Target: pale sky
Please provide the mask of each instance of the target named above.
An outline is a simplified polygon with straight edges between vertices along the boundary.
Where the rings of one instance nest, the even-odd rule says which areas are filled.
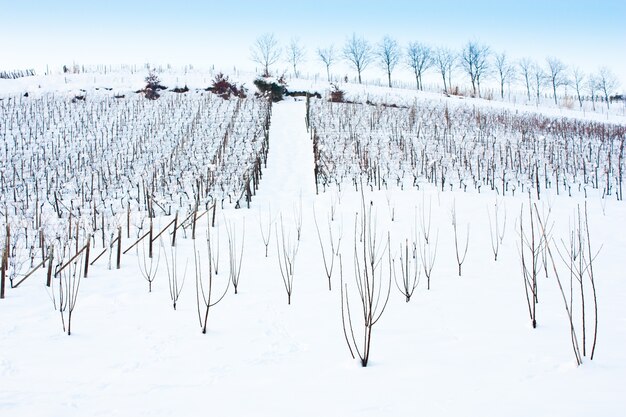
[[[626,88],[626,0],[598,1],[563,0],[471,1],[436,0],[426,2],[416,1],[317,0],[313,1],[240,0],[222,1],[111,0],[106,1],[68,0],[45,1],[33,0],[0,0],[0,69],[58,67],[64,64],[140,64],[148,62],[159,64],[234,67],[253,70],[257,67],[250,59],[250,47],[257,36],[272,31],[283,44],[298,36],[307,49],[308,59],[301,70],[311,73],[324,71],[315,53],[317,47],[333,44],[340,49],[352,33],[363,36],[374,45],[386,34],[404,44],[417,40],[432,46],[444,46],[458,50],[470,39],[489,45],[493,52],[506,52],[512,58],[530,57],[543,65],[547,56],[555,56],[571,67],[580,66],[585,72],[596,72],[600,66],[608,66],[620,79],[622,91]],[[372,77],[380,71],[372,64],[363,75]],[[338,67],[338,71],[349,73],[348,67]],[[289,68],[286,62],[276,67]]]

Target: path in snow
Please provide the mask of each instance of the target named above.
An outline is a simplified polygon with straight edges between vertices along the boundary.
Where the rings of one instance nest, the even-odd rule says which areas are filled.
[[[303,207],[307,207],[313,200],[315,194],[314,177],[314,164],[311,139],[305,125],[306,103],[301,100],[288,99],[273,105],[270,129],[270,138],[267,168],[263,170],[263,175],[257,194],[252,203],[266,212],[270,206],[273,216],[281,212],[291,218],[295,207],[299,205],[301,196]]]

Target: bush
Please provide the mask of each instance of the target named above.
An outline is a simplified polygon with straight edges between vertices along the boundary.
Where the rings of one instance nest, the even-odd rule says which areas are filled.
[[[314,97],[320,99],[322,98],[321,94],[315,91],[314,92],[306,91],[286,91],[285,95],[291,97]]]
[[[158,99],[160,96],[160,94],[155,90],[148,88],[147,87],[144,91],[145,96],[147,99],[154,100]]]
[[[329,94],[329,101],[332,102],[341,102],[339,103],[345,102],[345,95],[344,91],[338,88],[337,85],[333,84]]]
[[[269,77],[265,78],[258,78],[254,81],[254,85],[256,86],[259,91],[258,96],[264,97],[273,102],[277,102],[282,100],[287,90],[286,89],[287,85],[283,75],[278,80]]]
[[[226,100],[230,99],[233,96],[240,98],[246,98],[246,90],[243,85],[239,86],[229,80],[228,76],[226,76],[222,73],[218,73],[215,77],[211,86],[207,90],[212,92],[217,95]]]
[[[160,80],[158,76],[154,70],[150,70],[148,76],[146,76],[145,80],[147,84],[143,92],[146,98],[153,100],[158,99],[160,95],[157,90],[164,90],[168,88],[160,84]]]
[[[186,84],[183,88],[177,87],[171,90],[172,92],[177,93],[185,93],[189,91],[189,89],[187,85]]]
[[[151,89],[156,90],[160,84],[160,80],[158,76],[154,70],[150,70],[148,75],[145,78],[145,82],[147,83],[146,88],[146,89],[150,88]]]

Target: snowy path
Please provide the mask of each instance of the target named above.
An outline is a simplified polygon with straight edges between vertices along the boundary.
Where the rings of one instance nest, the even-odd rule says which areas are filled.
[[[273,212],[292,212],[294,204],[298,204],[300,195],[303,200],[303,206],[312,201],[315,192],[314,183],[314,165],[311,141],[305,125],[305,117],[306,107],[305,102],[288,99],[273,106],[270,130],[270,144],[267,168],[263,170],[263,175],[257,195],[252,202],[264,210],[270,205]]]

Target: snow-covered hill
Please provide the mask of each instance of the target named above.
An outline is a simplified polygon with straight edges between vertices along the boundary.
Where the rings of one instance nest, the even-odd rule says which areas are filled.
[[[626,405],[622,392],[626,373],[626,283],[621,262],[626,249],[626,206],[600,187],[573,187],[572,196],[553,187],[536,192],[463,189],[420,180],[417,187],[408,181],[375,187],[375,182],[348,180],[316,191],[312,132],[306,130],[306,100],[289,98],[272,106],[267,162],[249,209],[219,204],[213,228],[210,211],[198,219],[193,240],[191,222],[178,231],[175,250],[171,248],[171,228],[155,240],[152,266],[158,266],[150,293],[144,275],[150,264],[146,239],[121,257],[121,269],[115,269],[115,246],[92,265],[78,289],[70,337],[63,333],[60,311],[61,278],[53,278],[51,287],[46,287],[46,268],[40,268],[0,301],[0,414],[10,416],[192,416],[209,414],[271,416],[407,416],[411,415],[526,416],[620,416]],[[142,87],[144,74],[84,74],[79,76],[27,78],[0,84],[2,98],[16,100],[27,90],[22,106],[53,93],[69,99],[82,89],[89,95],[126,94]],[[411,105],[420,100],[488,111],[508,110],[606,121],[606,115],[527,107],[395,90],[345,85],[349,99]],[[358,278],[364,267],[361,257],[370,250],[368,237],[376,236],[374,291],[374,310],[383,313],[372,329],[370,361],[365,369],[351,356],[347,341],[362,352],[365,332]],[[26,129],[9,128],[6,118],[0,125],[4,139],[2,161],[2,218],[18,218],[11,209],[27,190],[12,188],[25,168],[13,164],[18,155],[32,155],[8,142],[27,135]],[[531,323],[520,257],[530,243],[529,205],[549,230],[551,253],[537,243],[536,329]],[[212,301],[227,288],[224,299],[209,309],[206,335],[200,331],[205,310],[195,271],[200,264],[205,286],[209,269],[213,266]],[[211,75],[162,74],[164,85],[206,89]],[[147,230],[147,216],[137,197],[130,239],[124,233],[123,250]],[[417,269],[419,281],[409,302],[401,292],[401,256],[404,264]],[[590,247],[592,254],[569,259],[571,231],[584,230],[584,209],[588,211],[589,233],[573,251]],[[583,342],[580,285],[567,269],[583,259],[586,338]],[[326,85],[294,80],[289,85],[294,90],[326,90]],[[285,252],[293,254],[293,282],[280,268]],[[175,218],[160,213],[153,219],[155,236]],[[167,278],[173,251],[177,256],[178,287]],[[569,316],[575,327],[582,365],[576,366]],[[91,245],[91,260],[104,250],[98,230]],[[197,133],[203,119],[175,119]],[[91,211],[80,222],[82,240],[90,230]],[[126,212],[117,212],[110,223],[126,228]],[[370,126],[376,125],[362,107],[352,112]],[[456,249],[468,244],[460,275]],[[590,260],[597,294],[597,317],[593,307]],[[230,278],[242,259],[236,295]],[[172,285],[181,290],[175,311],[171,302]],[[39,196],[46,210],[52,211],[52,196]],[[332,133],[341,136],[340,124],[351,125],[340,117]],[[591,360],[596,316],[598,341]],[[153,123],[170,126],[165,113]],[[624,125],[622,116],[611,115],[611,123]],[[199,113],[216,106],[190,107]],[[34,263],[40,262],[40,249],[35,247]],[[34,225],[11,221],[30,231]],[[462,146],[442,139],[443,147]],[[354,333],[342,326],[351,319]],[[535,216],[536,240],[542,240]],[[212,257],[208,255],[207,238],[212,242]],[[82,195],[77,191],[73,203],[78,205]],[[129,112],[152,111],[135,106]],[[333,261],[330,285],[327,270]],[[423,265],[432,266],[427,278]],[[578,162],[583,156],[567,154]],[[59,224],[68,221],[66,211]]]

